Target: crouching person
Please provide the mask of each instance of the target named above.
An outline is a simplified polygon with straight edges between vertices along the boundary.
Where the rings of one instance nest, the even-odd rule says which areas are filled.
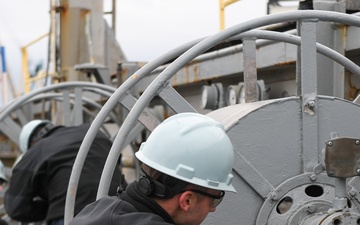
[[[20,147],[23,153],[22,158],[17,161],[12,174],[9,187],[5,194],[4,203],[7,214],[14,220],[26,223],[32,222],[45,221],[49,225],[64,225],[64,220],[65,202],[68,185],[73,165],[82,142],[91,124],[85,124],[78,126],[54,126],[50,121],[44,120],[33,120],[26,124],[23,128],[20,134]],[[99,182],[106,159],[112,145],[112,143],[106,135],[99,130],[90,148],[80,177],[75,204],[75,215],[88,204],[95,201]],[[120,168],[116,168],[110,186],[109,195],[116,195],[116,190],[120,183],[121,172]]]
[[[122,191],[117,197],[104,197],[87,206],[71,221],[69,225],[143,225],[147,224],[156,225],[174,224],[181,225],[198,225],[203,221],[209,212],[214,212],[222,200],[226,191],[236,192],[232,185],[233,147],[224,129],[222,124],[204,115],[193,113],[181,113],[168,118],[155,129],[141,146],[135,156],[143,163],[140,179],[128,185],[126,191]]]

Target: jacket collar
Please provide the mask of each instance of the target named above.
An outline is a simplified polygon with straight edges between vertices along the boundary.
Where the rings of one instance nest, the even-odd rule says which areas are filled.
[[[134,182],[128,185],[126,189],[126,191],[122,192],[119,196],[119,198],[133,205],[138,211],[142,212],[146,212],[155,214],[161,217],[167,222],[172,224],[176,224],[175,223],[171,216],[158,204],[155,201],[144,194],[139,190],[137,181],[134,181]]]

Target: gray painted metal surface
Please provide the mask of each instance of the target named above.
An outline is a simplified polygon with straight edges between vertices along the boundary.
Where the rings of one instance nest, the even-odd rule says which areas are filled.
[[[65,83],[35,91],[18,99],[0,111],[0,129],[8,134],[15,141],[22,125],[29,120],[27,111],[34,112],[34,108],[25,106],[34,101],[50,99],[63,102],[63,120],[65,125],[81,124],[87,115],[94,120],[79,150],[70,179],[66,201],[65,225],[72,219],[78,180],[89,148],[97,132],[104,123],[107,116],[113,119],[119,116],[112,112],[119,102],[128,112],[115,138],[100,181],[97,198],[104,196],[107,192],[116,160],[125,146],[139,135],[145,127],[150,133],[160,122],[154,112],[146,107],[157,96],[175,113],[199,111],[176,90],[177,87],[220,77],[233,76],[243,72],[245,91],[245,104],[230,106],[212,111],[208,115],[223,123],[234,145],[235,161],[233,170],[235,187],[239,194],[228,193],[216,212],[209,215],[203,224],[311,224],[321,221],[323,225],[342,221],[353,225],[360,216],[359,194],[360,186],[358,177],[347,179],[326,176],[325,170],[323,150],[332,133],[336,132],[341,137],[358,137],[360,106],[354,102],[331,96],[318,95],[326,90],[319,87],[318,69],[327,65],[319,63],[317,51],[338,64],[334,71],[340,72],[345,68],[356,76],[360,76],[359,66],[339,53],[317,42],[318,28],[319,23],[342,23],[349,27],[350,35],[357,35],[360,24],[360,17],[326,11],[300,11],[270,15],[237,25],[212,36],[187,43],[150,62],[128,77],[118,89],[82,82]],[[292,72],[297,78],[299,96],[288,97],[256,102],[257,94],[258,70],[277,64],[297,62],[297,71]],[[293,33],[278,33],[269,31],[255,30],[260,27],[287,21],[296,21],[299,25],[299,37]],[[236,39],[243,41],[243,45],[204,54],[204,52],[223,41]],[[102,105],[83,95],[89,88],[109,99]],[[335,96],[342,92],[343,84],[338,84],[333,73],[331,77],[336,84],[332,93]],[[98,110],[96,117],[91,111],[83,107],[84,102]],[[348,49],[357,49],[359,45],[350,41],[344,47]],[[62,88],[61,95],[44,92]],[[16,115],[21,124],[16,124],[8,115]],[[272,58],[272,50],[277,51],[279,58]],[[340,41],[337,46],[330,46],[338,51],[342,45]],[[267,39],[273,41],[260,41],[256,39]],[[173,60],[169,65],[158,67]],[[279,40],[285,43],[274,43]]]
[[[284,224],[294,214],[298,213],[297,208],[310,203],[319,208],[323,201],[327,200],[327,207],[332,208],[332,202],[335,197],[334,183],[336,179],[329,177],[325,174],[314,175],[314,167],[309,171],[304,166],[314,162],[304,154],[302,128],[302,104],[300,98],[292,97],[277,100],[273,100],[226,107],[212,112],[208,115],[224,124],[234,146],[236,158],[234,169],[234,177],[238,194],[229,193],[217,210],[208,217],[205,224],[220,224],[223,220],[228,224]],[[317,146],[312,146],[312,150],[317,153],[325,148],[325,142],[330,139],[330,133],[336,131],[340,136],[357,137],[359,124],[353,120],[360,114],[359,105],[342,99],[324,96],[318,96],[318,104],[317,108],[319,132],[317,137],[319,141]],[[276,208],[278,203],[288,195],[294,200],[293,207],[287,215],[277,213]],[[301,187],[303,189],[313,185],[321,185],[328,196],[310,197],[303,191],[296,190]],[[358,213],[358,202],[354,198],[352,210]],[[300,220],[289,224],[300,224]],[[347,193],[352,188],[347,187]],[[318,153],[315,160],[320,157]]]
[[[78,180],[89,148],[97,132],[104,125],[107,116],[116,121],[117,117],[113,110],[120,101],[127,114],[124,121],[115,138],[101,179],[97,198],[105,196],[116,160],[125,146],[135,139],[145,127],[150,133],[160,122],[154,112],[147,108],[154,97],[160,97],[166,106],[172,109],[174,113],[199,111],[195,105],[176,91],[176,87],[235,76],[244,80],[246,92],[245,98],[246,104],[239,104],[212,111],[208,115],[223,123],[234,145],[235,163],[233,170],[235,187],[239,194],[228,193],[216,212],[209,215],[203,224],[316,224],[359,224],[360,212],[360,182],[359,177],[348,178],[330,177],[325,174],[326,166],[323,161],[325,144],[329,139],[336,138],[334,131],[341,137],[352,137],[359,138],[359,110],[358,100],[351,102],[338,97],[344,97],[344,82],[345,70],[360,78],[360,69],[356,62],[342,56],[347,52],[359,51],[358,41],[360,22],[359,16],[333,12],[316,10],[273,14],[237,25],[212,36],[187,43],[146,64],[134,73],[126,74],[126,79],[118,89],[84,82],[63,83],[35,91],[18,99],[0,110],[0,129],[16,143],[21,128],[37,110],[30,103],[49,99],[62,102],[63,114],[62,119],[65,125],[81,124],[87,118],[93,118],[93,123],[82,144],[71,175],[66,201],[65,224],[72,220]],[[255,102],[257,98],[256,86],[259,70],[283,64],[289,64],[285,73],[296,78],[298,96]],[[263,26],[296,20],[299,30],[283,33],[256,29]],[[315,1],[316,8],[344,12],[344,2],[330,1]],[[224,41],[243,40],[243,44],[203,54],[209,49]],[[110,99],[103,105],[83,95],[89,88]],[[84,107],[83,103],[97,109],[97,114]],[[61,88],[61,93],[43,93]],[[11,119],[10,114],[19,120],[19,124]],[[355,53],[352,59],[360,58]],[[173,60],[171,64],[163,65]]]
[[[332,192],[341,193],[337,196],[344,196],[344,183],[316,172],[318,167],[324,143],[329,139],[330,132],[336,132],[345,136],[356,136],[359,125],[355,121],[360,111],[358,105],[348,101],[331,97],[317,95],[316,60],[316,22],[321,21],[339,22],[360,27],[360,21],[358,17],[339,13],[316,11],[305,11],[272,15],[233,27],[201,41],[180,56],[163,71],[149,86],[140,97],[126,118],[115,139],[106,164],[99,187],[98,198],[107,193],[109,180],[117,157],[130,129],[152,98],[161,93],[175,73],[197,56],[207,49],[225,39],[257,27],[288,20],[299,20],[301,29],[301,71],[298,75],[301,82],[301,96],[232,106],[213,111],[209,115],[224,123],[234,144],[236,159],[234,167],[235,186],[240,194],[226,196],[225,201],[216,212],[210,215],[204,224],[298,224],[305,218],[302,206],[311,202],[313,207],[309,208],[311,222],[322,217],[318,212],[325,213],[331,208],[336,208],[340,205],[332,204]],[[278,205],[286,197],[291,197],[298,200],[292,202],[294,207],[292,213],[280,214],[277,209]],[[328,195],[314,196],[324,198],[319,200],[320,203],[309,199],[308,187],[315,189],[320,189]],[[357,202],[353,201],[346,213],[351,214],[352,218],[347,218],[348,223],[358,218]],[[119,88],[115,98],[122,96],[128,88],[132,86],[135,81],[129,82]],[[106,112],[99,112],[99,118],[103,117]],[[96,129],[95,125],[90,129],[89,133]],[[131,78],[138,79],[136,72]],[[154,68],[148,66],[148,73]],[[70,214],[70,218],[65,217],[65,222],[72,218]],[[165,59],[161,57],[158,61]]]

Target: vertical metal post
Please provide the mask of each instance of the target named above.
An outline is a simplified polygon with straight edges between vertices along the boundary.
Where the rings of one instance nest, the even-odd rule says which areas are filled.
[[[75,65],[85,63],[89,63],[104,64],[104,55],[106,46],[104,46],[105,30],[103,14],[103,0],[80,1],[76,0],[62,0],[60,3],[60,27],[61,74],[64,80],[68,81],[81,80],[87,80],[87,77],[83,74],[79,73],[74,68]]]
[[[115,36],[116,36],[116,0],[112,0],[112,29]]]
[[[302,80],[301,75],[302,75],[301,68],[301,46],[298,46],[297,49],[297,54],[296,71],[296,82],[297,92],[297,96],[301,96],[301,84]],[[296,27],[298,35],[301,36],[301,23],[302,22],[298,21]]]
[[[83,94],[82,89],[81,87],[76,87],[74,92],[75,96],[75,103],[73,107],[74,109],[74,125],[79,125],[83,124],[83,111],[82,98]]]
[[[255,42],[256,38],[254,37],[247,37],[243,39],[243,43],[244,73],[244,78],[245,98],[245,102],[253,102],[257,101],[258,97],[257,79],[256,58],[256,44]]]
[[[302,144],[304,168],[304,172],[310,172],[318,163],[319,152],[318,139],[318,129],[317,106],[317,70],[316,35],[316,29],[317,19],[311,20],[303,20],[300,25],[301,31],[301,85],[302,107]]]
[[[346,190],[346,179],[344,178],[336,178],[334,179],[335,193],[335,197],[333,203],[333,208],[336,210],[341,210],[345,209],[347,205]]]
[[[220,30],[223,30],[225,27],[225,7],[238,1],[239,0],[219,0],[220,8],[220,14],[219,12],[220,16]]]
[[[51,17],[51,30],[49,35],[50,43],[50,62],[47,63],[51,65],[51,69],[49,69],[45,72],[52,74],[51,75],[55,77],[57,72],[57,36],[58,32],[57,13],[55,9],[56,9],[57,5],[56,0],[51,0],[51,13],[50,11]],[[52,84],[54,80],[52,78],[51,82]],[[47,81],[44,82],[47,83]]]
[[[331,61],[331,62],[333,66],[333,77],[332,75],[333,83],[333,96],[344,98],[345,94],[345,68],[337,63],[334,63],[334,61]],[[335,50],[340,53],[340,54],[345,55],[345,45],[348,27],[344,25],[333,25],[337,27],[334,30],[334,50]],[[320,78],[319,80],[324,80],[324,78],[322,79]]]
[[[317,71],[318,73],[318,94],[323,95],[333,96],[343,98],[344,96],[344,79],[345,71],[343,67],[332,60],[320,54],[317,57],[317,61],[319,66]],[[346,38],[346,33],[342,33],[346,30],[345,26],[339,26],[336,24],[322,21],[317,24],[317,32],[318,30],[317,40],[318,42],[335,50],[344,55],[344,50]],[[345,13],[347,1],[331,0],[314,0],[313,5],[315,10],[332,11]]]
[[[71,116],[70,96],[70,94],[69,90],[63,90],[63,114],[64,126],[70,126],[71,124],[70,120]]]

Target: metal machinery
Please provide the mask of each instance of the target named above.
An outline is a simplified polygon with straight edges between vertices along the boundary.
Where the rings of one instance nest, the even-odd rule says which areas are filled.
[[[0,157],[6,168],[7,176],[11,176],[11,169],[14,162],[21,153],[18,147],[18,139],[22,126],[32,119],[50,119],[54,124],[75,125],[92,121],[104,103],[116,89],[111,75],[116,75],[117,63],[126,60],[121,49],[115,39],[114,31],[104,21],[103,0],[81,1],[72,0],[64,1],[51,0],[50,4],[51,28],[49,34],[49,59],[45,74],[39,74],[35,77],[31,77],[27,71],[26,53],[24,58],[25,84],[25,94],[6,105],[0,109]],[[122,104],[112,109],[104,124],[101,128],[112,138],[121,124],[123,112],[128,111],[136,100],[128,98],[123,100]],[[41,87],[34,91],[28,92],[32,86]],[[4,209],[0,205],[0,215],[4,215]],[[0,202],[2,202],[3,191],[0,191]],[[125,156],[124,162],[130,162]],[[111,17],[115,18],[114,10]],[[22,50],[26,52],[24,47]]]
[[[223,202],[214,213],[210,213],[203,224],[250,224],[263,225],[300,224],[304,225],[323,224],[360,224],[360,148],[358,91],[360,87],[359,45],[360,20],[359,15],[350,13],[360,10],[358,1],[319,1],[313,0],[314,10],[302,10],[269,15],[239,24],[224,30],[212,36],[187,43],[146,64],[123,62],[119,64],[119,87],[115,89],[97,113],[79,151],[69,183],[65,215],[65,225],[72,219],[76,189],[85,157],[96,132],[104,125],[115,108],[129,99],[126,116],[117,132],[100,181],[97,199],[107,194],[112,169],[116,166],[116,160],[124,147],[139,136],[141,124],[150,132],[166,117],[172,114],[191,111],[205,114],[223,123],[234,146],[235,160],[233,171],[234,179],[233,184],[239,194],[228,193]],[[0,114],[1,123],[16,108],[15,104],[10,104]],[[34,94],[23,98],[18,104],[38,95]]]
[[[360,224],[359,197],[359,146],[358,123],[356,119],[360,112],[358,104],[338,95],[344,95],[345,83],[347,79],[356,80],[360,74],[360,68],[351,60],[316,41],[320,29],[330,25],[333,29],[334,40],[342,42],[343,52],[351,50],[351,42],[356,39],[353,35],[357,35],[360,20],[358,16],[343,13],[320,11],[301,11],[271,15],[243,23],[225,30],[211,37],[182,46],[147,64],[128,78],[117,90],[105,105],[111,107],[112,103],[119,99],[141,79],[153,80],[143,91],[123,123],[116,137],[100,182],[98,197],[102,197],[108,188],[109,171],[113,168],[120,149],[133,125],[154,97],[162,99],[173,113],[198,110],[186,101],[186,97],[198,98],[206,107],[207,101],[214,100],[221,106],[221,96],[226,94],[220,84],[215,86],[218,96],[210,99],[212,88],[202,87],[202,95],[189,93],[182,99],[179,94],[183,88],[180,84],[194,83],[206,80],[205,76],[210,74],[219,77],[219,71],[232,70],[235,64],[243,70],[245,92],[243,96],[246,103],[226,106],[206,114],[224,123],[235,149],[234,181],[238,194],[229,194],[216,212],[209,215],[204,224]],[[258,62],[262,60],[263,48],[274,47],[270,44],[257,47],[256,39],[266,39],[282,41],[287,43],[276,43],[283,53],[282,58],[274,58],[274,51],[271,59],[280,63],[287,62],[291,65],[296,79],[287,79],[289,97],[274,98],[269,100],[256,101],[261,89],[257,75]],[[222,61],[227,67],[203,63],[209,54],[217,54],[218,58],[212,57],[213,62],[229,55],[231,50],[227,49],[201,54],[223,41],[242,39],[241,52],[237,58],[238,62],[233,64],[234,54],[226,60]],[[259,30],[255,28],[286,21],[297,21],[297,30],[296,34]],[[97,129],[106,113],[100,111],[86,137],[82,147],[91,139],[91,133]],[[329,66],[331,72],[326,75],[331,86],[330,93],[327,85],[322,88],[324,78],[318,71],[327,70]],[[321,64],[317,58],[317,52],[334,62]],[[74,171],[68,193],[73,193],[72,186],[77,186]],[[158,66],[174,58],[175,60],[161,70]],[[346,29],[346,40],[339,38]],[[156,78],[150,79],[148,75],[157,74]],[[300,47],[290,47],[291,43]],[[265,86],[268,83],[264,74]],[[86,154],[86,148],[80,152]],[[72,219],[65,216],[66,221]],[[81,159],[85,157],[79,153]],[[76,163],[75,168],[80,164]]]
[[[25,97],[30,90],[32,86],[38,87],[37,93],[37,98],[41,99],[42,93],[51,92],[56,92],[60,97],[64,89],[67,95],[64,99],[70,100],[70,94],[77,90],[94,103],[102,104],[107,98],[100,98],[88,96],[88,91],[82,92],[83,84],[79,83],[79,87],[74,87],[74,84],[70,84],[67,88],[65,82],[95,82],[106,85],[108,93],[114,90],[117,85],[116,81],[117,63],[127,60],[115,39],[114,31],[107,24],[104,19],[103,4],[103,0],[80,1],[74,0],[58,1],[52,0],[50,3],[50,13],[51,19],[49,37],[49,49],[48,64],[46,70],[34,77],[30,77],[27,67],[27,57],[23,58],[24,62],[25,86]],[[70,103],[66,101],[66,108],[43,104],[42,106],[42,101],[31,101],[37,104],[27,104],[27,107],[19,106],[25,102],[18,103],[22,98],[14,100],[12,103],[0,108],[0,112],[6,111],[11,116],[3,114],[3,119],[6,118],[14,120],[13,126],[9,134],[7,129],[0,128],[1,148],[0,156],[9,167],[19,153],[16,147],[18,142],[17,137],[20,131],[21,126],[30,120],[38,118],[48,119],[52,119],[56,117],[65,119],[52,122],[57,123],[75,124],[64,114],[70,113],[73,108]],[[50,91],[47,86],[42,91],[42,87],[58,83],[63,83],[59,89],[55,87]],[[17,113],[9,111],[13,107],[9,107],[13,103],[19,108]],[[85,121],[89,121],[89,117],[84,116],[79,113],[74,113]],[[77,109],[81,111],[81,106],[75,105]],[[77,96],[77,101],[82,101],[81,97]],[[112,17],[115,18],[115,12],[113,9]],[[119,114],[117,120],[122,120]],[[0,120],[4,128],[4,121]],[[32,93],[28,96],[36,96]],[[94,87],[95,90],[100,87]],[[21,112],[22,116],[18,117]]]

